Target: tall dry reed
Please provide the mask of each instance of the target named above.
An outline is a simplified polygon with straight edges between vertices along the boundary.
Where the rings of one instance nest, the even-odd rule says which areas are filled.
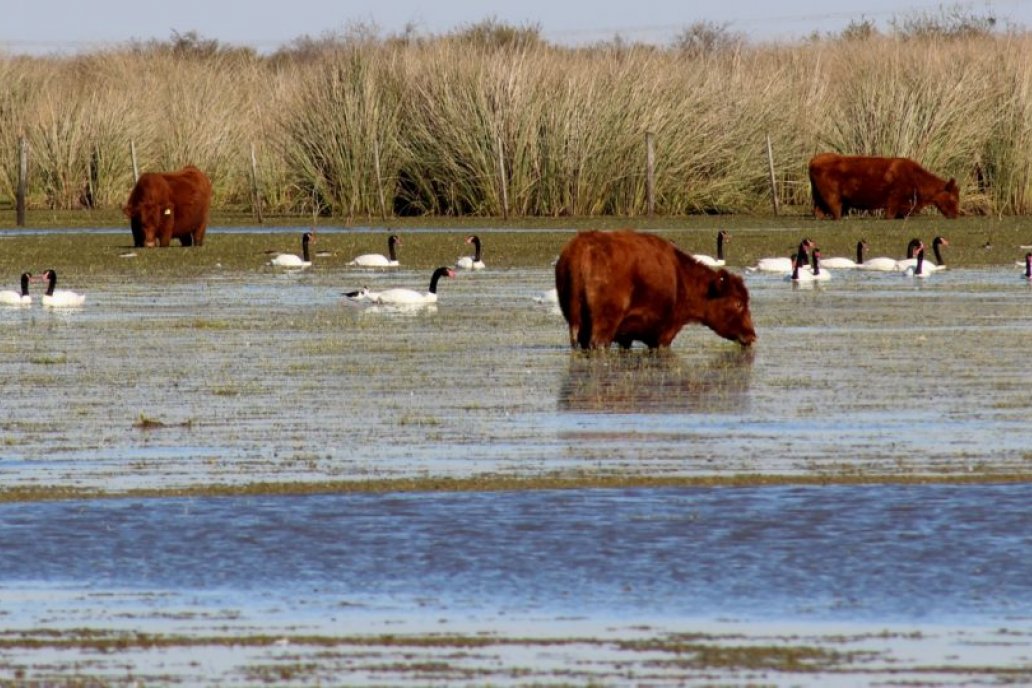
[[[128,48],[72,58],[0,57],[0,204],[12,199],[17,175],[17,138],[24,133],[31,145],[30,205],[74,208],[88,183],[95,203],[106,208],[123,204],[133,183],[128,143],[134,141],[142,169],[171,169],[191,162],[205,169],[214,181],[216,206],[246,208],[252,203],[250,150],[256,149],[261,196],[268,212],[299,213],[326,210],[343,217],[407,214],[499,215],[503,210],[503,180],[512,215],[639,215],[646,211],[645,136],[651,132],[655,142],[656,211],[662,214],[709,212],[766,212],[771,203],[765,137],[771,136],[779,197],[802,212],[809,204],[806,162],[816,151],[909,156],[960,183],[965,210],[994,213],[1032,213],[1032,37],[985,35],[944,41],[875,36],[862,40],[822,40],[790,45],[739,46],[707,55],[620,44],[571,50],[529,40],[503,45],[445,37],[426,40],[360,40],[297,57],[262,58],[246,52],[198,55]]]

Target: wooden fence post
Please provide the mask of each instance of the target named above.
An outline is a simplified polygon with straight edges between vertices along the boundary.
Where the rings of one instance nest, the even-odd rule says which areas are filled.
[[[502,139],[500,135],[497,140],[498,144],[498,163],[502,203],[503,218],[508,220],[509,212],[509,205],[507,187],[507,182],[504,163],[504,151]]]
[[[646,181],[647,203],[647,214],[650,218],[654,215],[655,205],[655,177],[654,179],[655,169],[654,138],[653,132],[646,132]]]
[[[252,143],[250,148],[252,193],[257,221],[259,224],[263,224],[263,215],[262,204],[259,186],[255,145]]]
[[[379,148],[379,144],[378,139],[374,139],[373,145],[374,161],[374,165],[377,187],[379,204],[381,215],[381,219],[385,221],[387,216],[386,212],[385,199],[381,173],[381,168]]]
[[[130,143],[130,148],[131,158],[134,176],[134,183],[139,180],[140,175],[139,170],[135,143],[131,138]]]
[[[18,176],[18,181],[16,193],[16,224],[20,227],[24,227],[26,223],[26,204],[27,188],[28,166],[28,141],[23,133],[18,140],[19,157]]]
[[[769,172],[769,177],[771,188],[774,216],[779,216],[779,201],[776,184],[775,170],[771,140],[768,133],[766,136],[766,144]]]

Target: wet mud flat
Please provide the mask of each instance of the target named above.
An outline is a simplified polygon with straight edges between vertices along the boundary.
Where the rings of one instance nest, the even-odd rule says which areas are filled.
[[[1032,451],[1029,288],[1011,264],[957,266],[920,282],[893,275],[844,274],[819,288],[794,288],[776,276],[747,275],[760,342],[745,352],[700,328],[686,328],[667,355],[571,355],[561,315],[534,298],[551,286],[550,262],[564,238],[516,235],[485,244],[489,270],[442,282],[437,308],[383,312],[348,305],[340,292],[363,285],[424,287],[434,266],[465,252],[460,236],[412,237],[413,263],[393,272],[359,272],[344,265],[359,239],[324,237],[333,254],[301,273],[269,269],[264,248],[293,240],[233,236],[194,255],[171,249],[122,258],[117,239],[91,238],[74,261],[48,237],[5,239],[2,247],[62,272],[62,286],[88,293],[82,309],[0,309],[0,395],[3,399],[0,508],[1,680],[93,677],[111,683],[315,683],[582,684],[719,682],[785,685],[1028,683],[1030,592],[1022,574],[1032,562],[1027,508]]]

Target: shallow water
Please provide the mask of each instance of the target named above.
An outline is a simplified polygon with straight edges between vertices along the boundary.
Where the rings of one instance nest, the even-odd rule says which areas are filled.
[[[567,618],[593,625],[760,623],[954,624],[964,627],[1028,628],[1032,607],[1029,483],[994,484],[997,476],[1027,476],[1032,466],[1032,372],[1027,363],[1032,291],[1013,268],[953,268],[918,282],[895,275],[836,273],[820,288],[795,288],[776,277],[747,275],[759,343],[746,352],[700,327],[686,327],[667,355],[571,355],[562,317],[533,298],[552,285],[549,266],[498,268],[443,281],[435,309],[381,313],[347,304],[340,293],[362,285],[426,287],[429,269],[370,274],[331,264],[295,274],[276,271],[256,260],[252,270],[212,268],[197,279],[95,272],[89,284],[63,283],[89,294],[84,309],[0,308],[0,396],[3,400],[1,478],[6,488],[121,490],[271,482],[494,476],[717,476],[744,482],[767,475],[827,478],[828,486],[323,495],[216,498],[137,498],[0,504],[0,618],[9,629],[103,627],[191,634],[267,628],[333,633],[433,627],[530,625],[537,632]],[[891,484],[945,476],[986,477],[986,485]],[[1022,634],[1009,666],[1032,654]],[[853,478],[885,480],[881,485],[834,485]],[[163,427],[137,428],[141,415]],[[931,661],[952,662],[954,647]]]
[[[87,305],[81,309],[6,308],[0,311],[0,394],[5,400],[3,470],[7,486],[70,486],[112,489],[236,482],[504,474],[539,475],[563,470],[674,475],[761,473],[943,474],[1027,471],[1032,463],[1032,403],[1026,341],[1032,332],[1031,291],[1010,269],[949,270],[917,284],[895,275],[843,275],[822,288],[794,288],[777,278],[748,276],[759,344],[746,352],[697,326],[684,329],[668,356],[585,357],[569,353],[563,318],[532,298],[551,285],[548,268],[496,270],[442,281],[437,307],[410,312],[377,312],[348,305],[340,292],[365,284],[378,288],[400,284],[425,290],[426,271],[405,270],[389,274],[315,270],[291,275],[260,268],[251,273],[213,274],[197,281],[98,280],[89,285]],[[134,428],[141,415],[168,425],[155,431]]]

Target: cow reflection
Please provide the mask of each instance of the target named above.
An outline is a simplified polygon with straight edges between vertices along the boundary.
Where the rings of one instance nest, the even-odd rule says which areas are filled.
[[[704,412],[729,413],[743,410],[747,405],[754,353],[751,348],[723,350],[712,355],[676,353],[668,350],[648,352],[637,350],[602,356],[577,354],[571,356],[568,373],[560,386],[558,408],[565,411],[608,413],[653,413]]]

